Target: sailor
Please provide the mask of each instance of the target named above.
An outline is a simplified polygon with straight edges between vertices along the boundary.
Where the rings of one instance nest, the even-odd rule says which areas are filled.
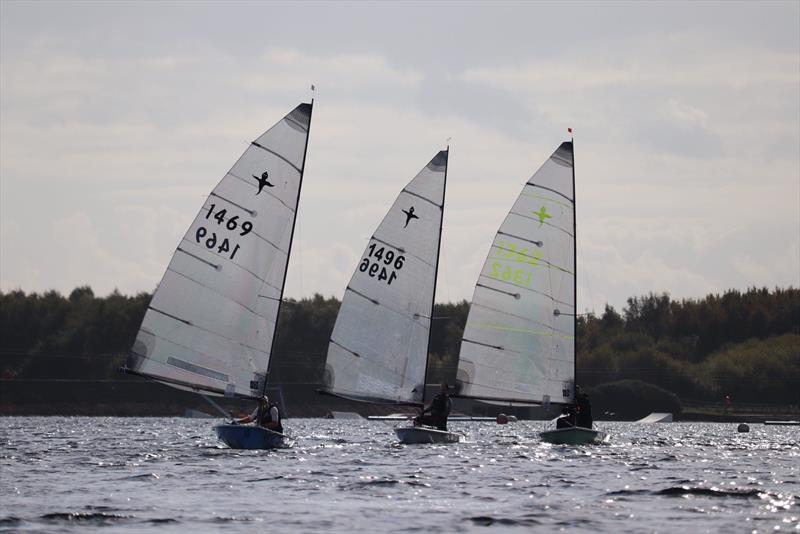
[[[559,429],[566,428],[570,428],[576,426],[576,407],[573,405],[566,405],[564,408],[563,414],[556,419],[556,428]]]
[[[593,421],[591,407],[591,403],[588,394],[582,392],[580,386],[576,386],[576,425],[580,427],[591,429],[593,425]]]
[[[279,433],[283,433],[280,412],[276,404],[270,402],[268,396],[264,395],[259,401],[258,405],[249,416],[239,419],[234,419],[231,423],[238,424],[244,424],[259,421],[258,425],[262,427]]]
[[[430,405],[424,408],[421,414],[413,420],[415,425],[426,425],[435,426],[438,430],[447,431],[447,419],[451,409],[452,403],[449,394],[449,389],[447,384],[443,382],[440,386],[439,394],[435,395]]]

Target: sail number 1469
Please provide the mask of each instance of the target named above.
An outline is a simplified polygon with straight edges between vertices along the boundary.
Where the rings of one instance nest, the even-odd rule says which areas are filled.
[[[369,253],[367,257],[363,258],[359,266],[359,271],[368,273],[370,277],[376,278],[380,281],[385,281],[389,286],[397,277],[397,272],[403,268],[405,258],[403,255],[397,254],[392,250],[386,250],[386,247],[377,248],[376,242],[368,246]]]
[[[241,221],[238,215],[234,215],[226,218],[227,213],[227,209],[221,209],[215,212],[216,204],[211,204],[205,218],[206,220],[215,221],[220,231],[226,230],[230,233],[237,233],[241,236],[245,236],[253,230],[253,223],[247,220]],[[227,237],[222,237],[218,238],[217,233],[209,230],[202,226],[196,230],[195,237],[197,243],[203,244],[209,249],[216,249],[217,254],[225,254],[229,253],[229,259],[233,260],[241,245],[234,243],[232,246]],[[215,227],[211,224],[212,229]]]

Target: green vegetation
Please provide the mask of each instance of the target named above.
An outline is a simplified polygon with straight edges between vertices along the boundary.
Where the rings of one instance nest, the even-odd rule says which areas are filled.
[[[614,418],[629,419],[639,419],[655,412],[670,413],[678,417],[682,411],[681,403],[676,395],[654,385],[637,380],[622,380],[597,386],[589,390],[593,406],[593,413],[600,418],[613,416]]]
[[[631,383],[612,387],[609,383],[625,380],[643,381],[674,394],[684,402],[719,402],[727,394],[734,402],[800,406],[800,289],[752,289],[745,292],[731,291],[697,300],[672,301],[667,294],[631,298],[621,314],[608,305],[602,315],[585,315],[578,318],[578,382],[601,395],[612,395],[621,388],[629,391],[647,391],[648,398],[657,398],[656,390]],[[115,292],[106,297],[96,297],[89,287],[79,287],[66,298],[54,291],[28,294],[21,291],[0,292],[0,371],[4,380],[68,379],[113,379],[132,343],[151,295],[142,293],[131,297]],[[276,350],[270,380],[290,387],[311,389],[321,382],[327,345],[339,306],[339,300],[318,295],[310,299],[287,300],[280,317]],[[453,381],[462,332],[470,306],[464,301],[435,306],[428,382]]]

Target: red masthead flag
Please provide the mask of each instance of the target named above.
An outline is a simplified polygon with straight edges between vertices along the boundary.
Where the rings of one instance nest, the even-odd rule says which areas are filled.
[[[573,131],[571,127],[569,127],[568,130],[569,133],[572,133]]]

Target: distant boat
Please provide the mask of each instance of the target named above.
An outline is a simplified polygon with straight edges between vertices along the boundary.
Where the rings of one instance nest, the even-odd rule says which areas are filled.
[[[265,394],[270,362],[281,305],[303,175],[313,102],[301,104],[252,143],[209,195],[176,250],[166,271],[151,300],[123,371],[204,395],[260,399]],[[233,448],[261,449],[282,446],[285,435],[255,426],[221,425],[215,428],[219,438]]]
[[[673,422],[673,413],[664,413],[654,412],[649,415],[643,418],[636,421],[636,422],[641,423],[649,423],[647,424],[656,423],[662,423]]]
[[[348,399],[389,405],[424,406],[427,362],[430,345],[430,331],[436,285],[445,193],[448,150],[440,152],[405,186],[372,236],[345,291],[329,344],[326,363],[323,392]],[[397,428],[399,439],[404,442],[457,442],[460,435],[425,427]]]
[[[571,405],[575,403],[576,262],[574,173],[573,142],[563,142],[526,184],[497,232],[476,284],[460,350],[457,378],[458,396],[505,404]],[[590,443],[605,439],[605,433],[591,429],[573,427],[542,432],[541,439],[555,443]]]

